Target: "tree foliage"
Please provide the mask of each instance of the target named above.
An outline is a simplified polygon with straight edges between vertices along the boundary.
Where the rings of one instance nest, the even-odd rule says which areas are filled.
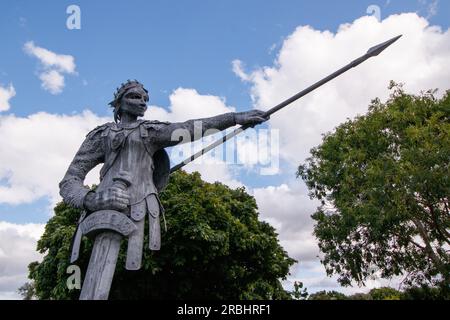
[[[437,287],[433,287],[426,285],[421,285],[423,286],[412,287],[405,289],[402,293],[402,300],[444,300],[444,299],[448,300],[448,294],[446,290],[442,290],[442,288]]]
[[[393,288],[387,287],[383,287],[381,288],[375,288],[370,290],[369,295],[371,298],[371,300],[401,300],[402,296],[401,292]]]
[[[32,282],[27,282],[18,288],[18,293],[22,296],[23,300],[30,300],[34,299],[35,295],[34,283]]]
[[[449,299],[445,291],[438,287],[432,287],[425,285],[423,286],[418,286],[408,287],[401,291],[390,287],[375,288],[366,293],[356,293],[348,296],[342,293],[335,291],[321,291],[314,293],[309,296],[308,300],[440,300]]]
[[[168,187],[160,196],[166,212],[167,224],[167,232],[162,231],[162,246],[160,251],[151,251],[147,248],[144,249],[143,265],[140,271],[128,271],[124,270],[126,249],[126,240],[123,241],[110,294],[111,299],[286,299],[291,297],[282,287],[280,281],[288,275],[289,267],[296,261],[291,259],[279,244],[274,228],[264,222],[259,221],[256,202],[243,188],[233,190],[220,183],[210,184],[202,181],[198,173],[190,174],[179,172],[172,175]],[[34,280],[35,292],[39,299],[78,299],[79,290],[69,290],[66,285],[67,276],[66,270],[69,265],[69,248],[80,212],[60,202],[55,209],[55,216],[50,219],[38,244],[38,251],[45,254],[42,262],[29,264],[30,278]],[[92,240],[84,238],[78,263],[84,275],[92,247]],[[148,243],[147,236],[144,243]]]
[[[294,282],[293,291],[290,292],[292,299],[297,300],[307,300],[309,294],[306,287],[305,288],[303,282],[297,281],[296,281]]]
[[[324,291],[319,291],[315,293],[309,295],[308,301],[309,300],[348,300],[348,298],[345,294],[332,290],[334,291],[328,291],[322,290]]]
[[[324,256],[322,261],[329,275],[338,274],[341,285],[350,285],[352,281],[362,284],[375,273],[387,278],[402,274],[407,285],[438,284],[448,290],[450,283],[450,214],[449,210],[450,176],[449,164],[450,154],[450,90],[440,99],[435,97],[436,91],[430,91],[417,95],[406,94],[401,85],[391,83],[392,94],[386,103],[381,103],[379,99],[372,101],[368,114],[346,122],[324,137],[321,145],[311,150],[311,155],[296,173],[307,183],[311,197],[320,200],[321,204],[312,217],[316,222],[314,231]]]
[[[309,296],[308,300],[440,300],[445,299],[444,291],[436,287],[423,286],[421,287],[409,287],[402,291],[389,287],[375,288],[366,293],[356,293],[348,296],[342,293],[335,291],[321,291],[314,293]]]

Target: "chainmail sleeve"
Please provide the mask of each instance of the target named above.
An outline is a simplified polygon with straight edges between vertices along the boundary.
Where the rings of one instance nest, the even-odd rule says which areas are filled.
[[[191,120],[189,120],[184,122],[161,125],[154,129],[153,138],[152,138],[155,144],[162,148],[173,146],[182,143],[191,142],[201,138],[209,134],[214,133],[211,129],[222,131],[237,124],[236,123],[234,113],[227,113],[213,117]]]
[[[85,196],[91,190],[84,185],[84,180],[89,171],[99,164],[104,162],[105,154],[103,140],[101,133],[103,127],[98,127],[89,133],[76,154],[69,167],[62,181],[59,183],[60,193],[65,203],[77,208],[84,208],[83,204]]]

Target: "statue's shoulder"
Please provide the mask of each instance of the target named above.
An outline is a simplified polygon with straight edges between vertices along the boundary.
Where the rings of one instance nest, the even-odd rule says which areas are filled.
[[[157,130],[166,126],[170,124],[170,122],[167,122],[155,120],[144,120],[142,123],[143,126],[147,129],[155,129]]]
[[[86,136],[87,138],[91,138],[95,136],[98,133],[102,133],[111,128],[113,128],[117,125],[113,122],[109,122],[102,125],[98,126],[89,132]]]

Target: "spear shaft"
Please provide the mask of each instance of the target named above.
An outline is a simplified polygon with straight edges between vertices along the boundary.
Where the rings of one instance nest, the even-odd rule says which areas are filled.
[[[396,37],[369,49],[366,54],[354,60],[345,66],[305,89],[300,92],[277,105],[265,112],[265,116],[269,116],[304,96],[320,87],[344,73],[351,69],[356,67],[370,58],[377,56],[388,47],[399,39],[402,35]],[[182,162],[171,168],[170,173],[172,173],[183,167],[194,160],[220,145],[252,126],[245,125],[235,129],[221,138],[191,156]]]

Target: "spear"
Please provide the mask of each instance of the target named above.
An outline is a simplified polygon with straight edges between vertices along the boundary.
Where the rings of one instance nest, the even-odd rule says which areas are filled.
[[[364,55],[354,60],[345,66],[293,96],[265,112],[265,118],[271,115],[290,104],[327,83],[337,77],[349,70],[356,67],[370,58],[377,56],[388,47],[399,39],[403,35],[400,35],[385,42],[370,48]],[[170,173],[172,173],[183,167],[194,160],[220,145],[252,126],[245,125],[237,128],[220,139],[209,145],[205,148],[199,151],[180,163],[171,168]]]

